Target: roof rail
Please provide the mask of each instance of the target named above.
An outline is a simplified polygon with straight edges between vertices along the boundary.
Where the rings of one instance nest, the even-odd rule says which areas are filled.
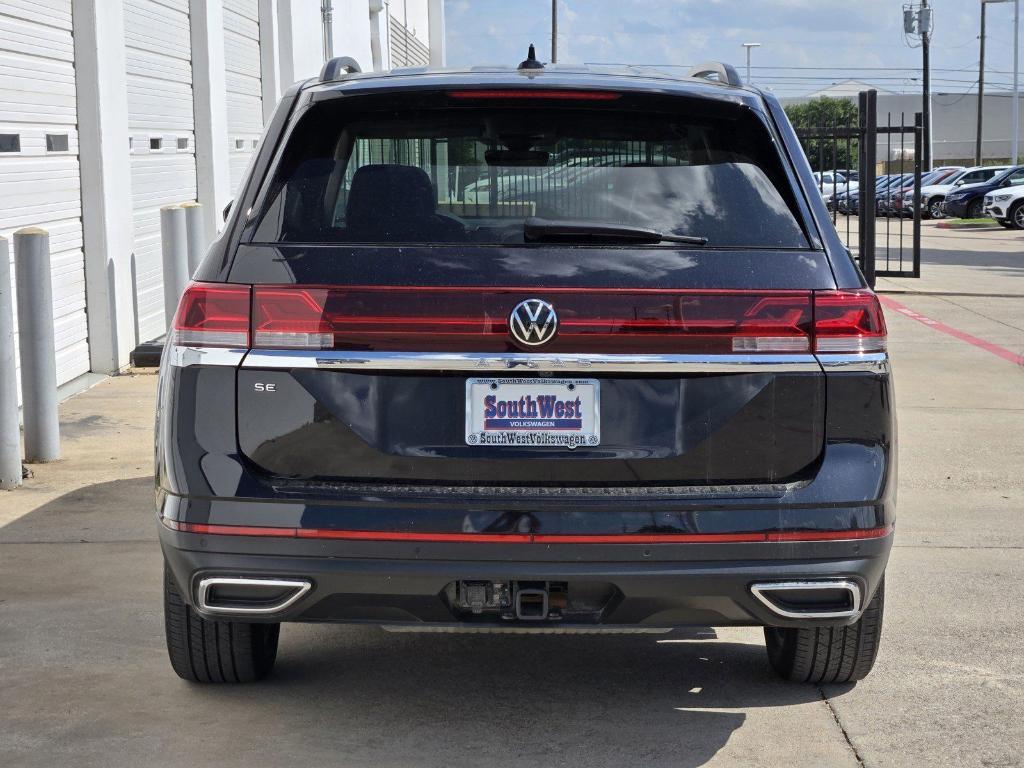
[[[362,72],[361,68],[358,63],[354,58],[348,56],[334,57],[325,63],[321,71],[319,80],[322,82],[329,82],[340,79],[343,74],[359,73]]]
[[[687,76],[691,78],[698,78],[712,80],[710,76],[714,75],[718,82],[729,85],[738,87],[744,84],[737,71],[732,65],[725,63],[712,61],[700,64],[690,69]]]

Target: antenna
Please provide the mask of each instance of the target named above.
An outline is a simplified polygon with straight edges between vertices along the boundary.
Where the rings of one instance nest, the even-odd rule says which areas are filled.
[[[535,46],[531,43],[529,46],[527,58],[519,64],[518,69],[523,70],[543,69],[544,65],[536,59]]]

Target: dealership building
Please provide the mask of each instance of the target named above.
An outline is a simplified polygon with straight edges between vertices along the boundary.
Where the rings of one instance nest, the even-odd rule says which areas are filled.
[[[316,75],[327,55],[352,55],[365,70],[443,64],[443,0],[91,0],[4,0],[0,21],[0,236],[7,238],[13,262],[13,232],[27,226],[41,227],[49,231],[58,383],[66,394],[89,383],[92,374],[109,374],[125,367],[136,344],[158,337],[165,331],[159,210],[164,206],[198,200],[203,206],[206,241],[213,239],[281,92],[295,81]]]

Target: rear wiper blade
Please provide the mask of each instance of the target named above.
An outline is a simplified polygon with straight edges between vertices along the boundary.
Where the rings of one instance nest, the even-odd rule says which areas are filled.
[[[554,220],[537,217],[528,217],[524,224],[524,237],[526,241],[598,241],[648,243],[673,242],[694,245],[706,245],[709,241],[705,237],[669,234],[646,228],[615,223],[585,220]]]

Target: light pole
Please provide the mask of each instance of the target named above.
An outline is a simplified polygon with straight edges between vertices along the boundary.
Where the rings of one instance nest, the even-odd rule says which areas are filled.
[[[760,47],[761,43],[751,42],[742,43],[742,45],[746,50],[746,80],[748,84],[751,83],[751,52],[753,48]]]

